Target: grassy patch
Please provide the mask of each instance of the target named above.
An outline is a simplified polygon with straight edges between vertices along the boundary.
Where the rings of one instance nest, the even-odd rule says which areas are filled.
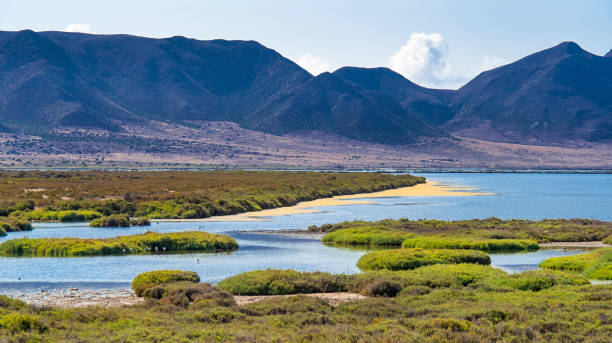
[[[308,230],[327,233],[347,229],[353,229],[365,227],[374,227],[394,232],[410,233],[419,236],[440,236],[440,235],[470,238],[489,239],[511,239],[532,240],[538,242],[581,241],[597,241],[605,239],[612,235],[612,222],[608,222],[588,219],[546,219],[537,221],[516,219],[504,220],[497,218],[489,218],[485,219],[459,220],[453,221],[429,220],[387,219],[375,222],[359,221],[352,221],[335,224],[325,224],[318,227],[313,225]]]
[[[225,306],[230,306],[235,304],[234,300],[232,295],[217,288],[207,283],[194,283],[196,279],[190,280],[188,276],[185,281],[174,282],[158,284],[146,287],[140,294],[145,298],[149,300],[155,300],[161,304],[166,304],[185,308],[192,305],[203,307],[216,305]]]
[[[612,280],[612,248],[601,248],[588,253],[569,256],[557,257],[547,259],[540,264],[541,268],[560,270],[571,271],[582,273],[586,277],[594,279]]]
[[[118,215],[113,215],[99,218],[92,220],[89,224],[90,227],[118,227],[141,226],[150,226],[150,221],[147,217],[131,218],[126,215],[122,214],[116,214]]]
[[[473,250],[462,250],[440,249],[429,250],[419,249],[398,249],[394,250],[384,250],[371,252],[362,256],[357,263],[358,267],[363,270],[377,270],[381,269],[396,270],[404,270],[415,269],[424,266],[436,264],[451,264],[472,263],[476,264],[489,265],[491,261],[490,257],[484,252]]]
[[[218,283],[217,287],[236,295],[275,295],[305,293],[334,292],[346,291],[346,285],[350,277],[342,274],[333,274],[321,272],[299,272],[292,270],[275,270],[269,269],[248,272],[236,275],[232,277],[225,279]]]
[[[322,242],[327,244],[348,245],[384,246],[401,246],[402,242],[406,239],[413,236],[412,234],[394,230],[390,230],[384,227],[371,227],[367,227],[351,228],[343,229],[326,234],[322,239]]]
[[[485,240],[481,239],[458,238],[452,237],[419,237],[415,238],[410,238],[403,241],[402,246],[404,248],[440,249],[469,249],[485,251],[512,251],[531,250],[538,249],[539,247],[537,242],[529,240],[509,239],[489,239]]]
[[[0,244],[0,255],[5,256],[59,257],[76,256],[93,256],[110,255],[156,253],[169,252],[169,253],[229,251],[237,249],[238,245],[234,239],[228,236],[196,231],[191,232],[168,233],[164,234],[149,232],[140,235],[122,236],[106,239],[57,238],[35,239],[24,238],[6,241]]]
[[[9,232],[30,231],[33,229],[31,223],[28,221],[23,219],[12,217],[7,217],[3,218],[0,218],[0,236],[6,236],[6,233]]]
[[[68,217],[61,211],[93,211],[102,216],[117,214],[155,218],[204,218],[216,215],[224,215],[294,205],[298,202],[341,195],[373,192],[425,183],[425,178],[408,175],[394,175],[378,173],[271,172],[263,171],[161,171],[157,172],[131,171],[64,171],[60,172],[44,171],[18,172],[0,171],[0,193],[3,199],[0,203],[0,216],[16,215],[33,220],[61,220]]]
[[[161,270],[157,271],[153,271],[142,273],[136,276],[132,282],[131,287],[138,296],[142,296],[144,291],[152,287],[181,281],[187,281],[193,283],[198,283],[200,279],[197,273],[189,271],[173,270]]]

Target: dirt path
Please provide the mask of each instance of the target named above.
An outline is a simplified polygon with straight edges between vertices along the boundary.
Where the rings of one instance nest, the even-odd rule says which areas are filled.
[[[336,293],[322,293],[302,294],[306,296],[321,298],[331,305],[333,306],[337,306],[342,303],[345,302],[363,299],[366,297],[359,294],[343,292]],[[281,297],[291,297],[297,295],[275,295],[271,296],[234,296],[236,303],[240,306],[269,299]]]
[[[555,247],[568,248],[595,248],[612,247],[612,245],[604,243],[601,241],[592,241],[588,242],[559,242],[539,243],[540,248],[551,248]]]

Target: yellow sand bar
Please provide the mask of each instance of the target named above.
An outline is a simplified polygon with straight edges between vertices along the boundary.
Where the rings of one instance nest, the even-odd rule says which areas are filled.
[[[345,195],[302,202],[290,207],[284,207],[224,216],[217,216],[205,219],[199,219],[193,221],[260,221],[267,220],[263,217],[268,217],[307,213],[312,213],[321,212],[315,207],[330,206],[335,206],[361,204],[371,204],[376,203],[375,198],[398,197],[425,196],[467,196],[492,195],[492,193],[485,193],[471,187],[457,186],[428,181],[427,183],[414,186],[387,190],[378,192],[350,195]],[[362,199],[374,199],[372,200],[360,200]]]

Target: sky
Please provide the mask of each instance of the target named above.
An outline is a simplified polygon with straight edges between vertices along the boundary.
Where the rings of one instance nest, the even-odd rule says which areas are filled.
[[[494,1],[468,0],[391,1],[333,0],[322,1],[264,0],[207,1],[185,0],[149,1],[135,0],[76,1],[70,0],[0,0],[0,30],[13,31],[27,29],[38,31],[57,30],[106,34],[121,33],[160,38],[178,35],[199,39],[228,39],[255,40],[277,51],[315,75],[327,71],[333,71],[343,66],[388,67],[421,85],[436,88],[458,88],[480,72],[511,62],[564,41],[573,41],[594,54],[602,55],[612,49],[612,0],[555,1],[549,0],[498,0]]]

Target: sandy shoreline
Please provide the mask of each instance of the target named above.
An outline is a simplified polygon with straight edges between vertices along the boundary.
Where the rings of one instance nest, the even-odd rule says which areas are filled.
[[[376,192],[337,196],[298,203],[297,205],[264,210],[260,211],[247,212],[234,215],[218,216],[202,219],[171,219],[151,220],[162,222],[194,222],[211,221],[215,222],[226,221],[266,221],[268,217],[320,212],[316,207],[331,206],[336,206],[362,204],[371,204],[376,203],[376,198],[402,197],[426,197],[471,196],[490,195],[494,194],[482,192],[475,188],[463,186],[449,185],[437,182],[428,181],[427,183],[415,185],[415,186],[392,189]]]

